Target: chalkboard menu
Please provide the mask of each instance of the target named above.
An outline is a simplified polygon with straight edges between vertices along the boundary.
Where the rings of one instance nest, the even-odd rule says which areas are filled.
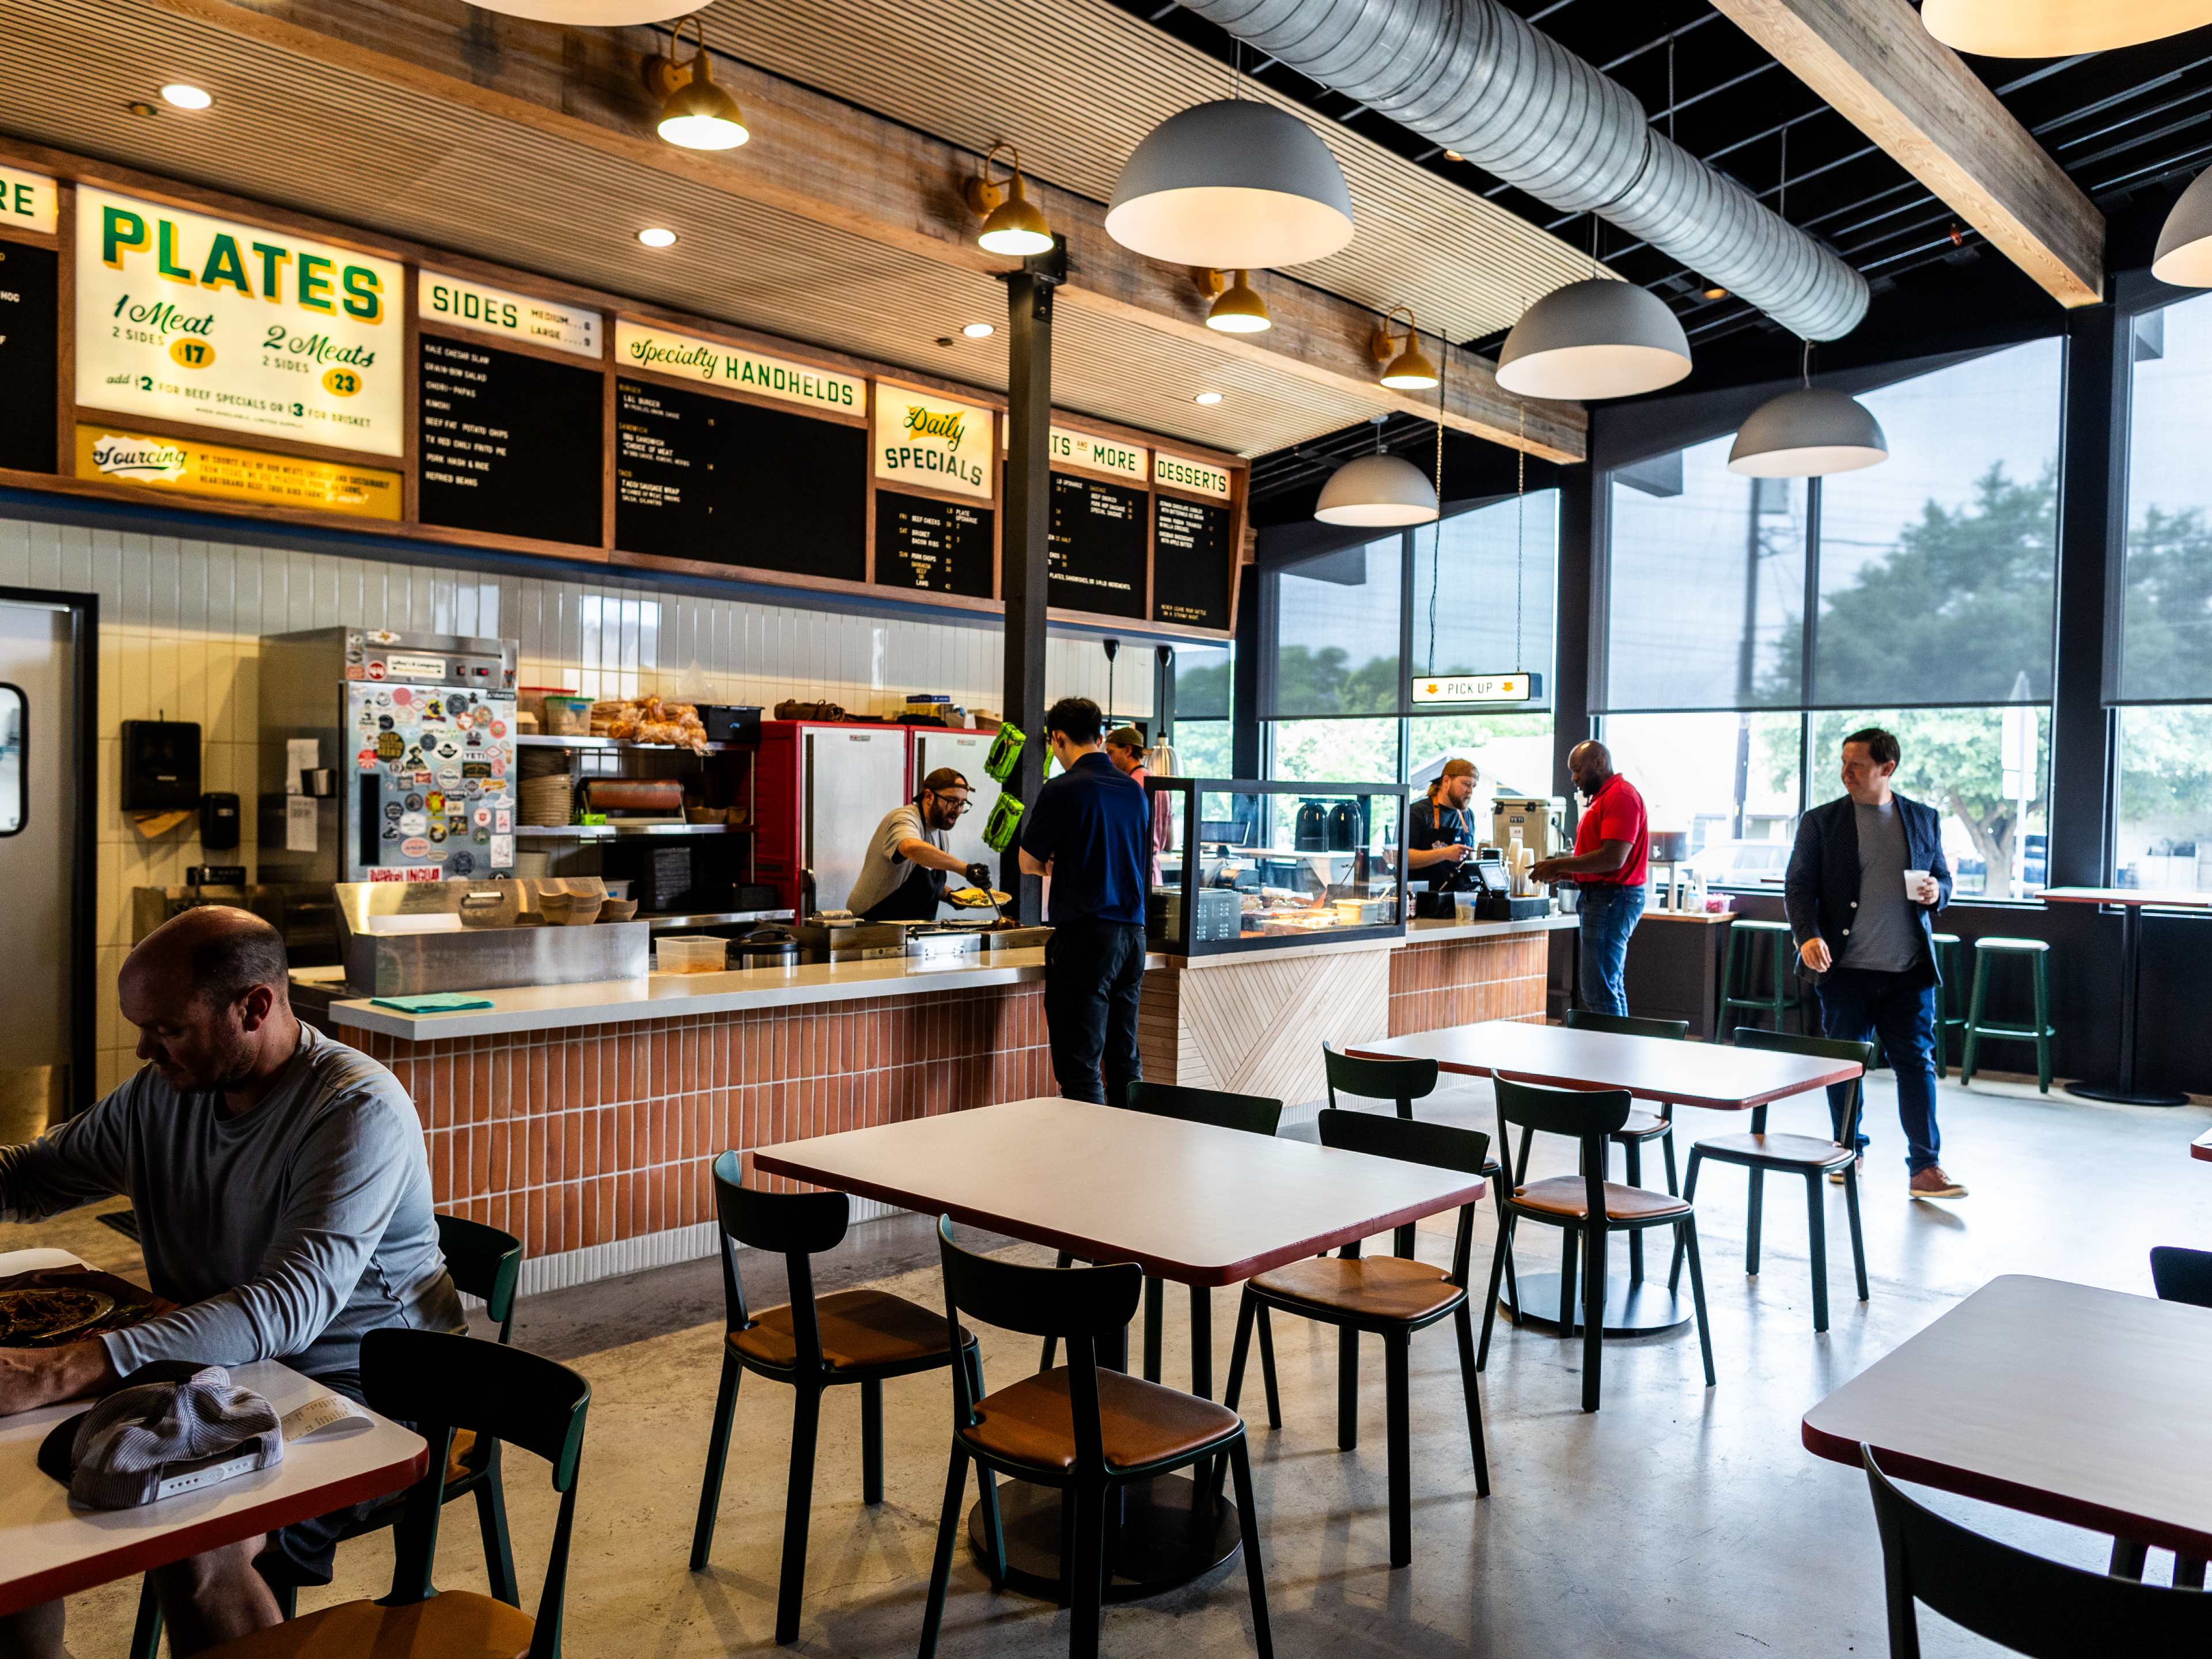
[[[58,255],[54,251],[0,240],[0,468],[48,472],[56,471],[58,328]]]
[[[1066,474],[1054,473],[1051,481],[1048,592],[1049,605],[1094,613],[1142,619],[1145,614],[1146,566],[1146,493],[1140,489]]]
[[[617,380],[616,545],[629,551],[859,582],[866,577],[866,429],[707,394],[625,380]]]
[[[897,588],[959,594],[981,599],[993,598],[994,586],[993,510],[879,489],[876,500],[876,584]]]
[[[1152,617],[1153,621],[1225,630],[1231,626],[1230,591],[1233,565],[1230,547],[1231,509],[1161,495],[1155,501],[1155,544]]]
[[[485,346],[425,336],[418,339],[419,516],[423,523],[596,547],[602,538],[604,376],[597,371]]]

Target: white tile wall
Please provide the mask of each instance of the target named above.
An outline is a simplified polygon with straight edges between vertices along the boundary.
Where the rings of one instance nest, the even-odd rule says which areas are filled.
[[[149,841],[118,810],[118,732],[124,719],[169,718],[202,725],[205,787],[242,796],[245,845],[217,861],[254,863],[258,645],[261,635],[343,623],[518,640],[521,684],[569,686],[592,696],[660,694],[771,708],[787,696],[837,702],[857,713],[892,709],[911,691],[940,691],[972,708],[1001,705],[1001,629],[915,619],[871,617],[661,590],[645,581],[557,581],[0,517],[0,586],[98,593],[100,606],[97,1048],[103,1091],[131,1071],[135,1033],[118,1019],[113,984],[130,940],[131,890],[182,883],[185,868],[204,861],[191,823]],[[1048,643],[1048,695],[1083,695],[1107,702],[1108,665],[1097,637],[1066,634]],[[1113,709],[1126,717],[1150,714],[1151,651],[1133,642],[1114,673]]]

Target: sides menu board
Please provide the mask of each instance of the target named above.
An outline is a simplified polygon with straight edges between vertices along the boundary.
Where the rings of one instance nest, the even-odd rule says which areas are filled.
[[[1141,489],[1056,472],[1051,477],[1048,596],[1049,605],[1094,613],[1142,619],[1146,608],[1147,494]]]
[[[1153,621],[1221,629],[1230,628],[1232,562],[1230,545],[1231,518],[1230,508],[1160,495],[1155,500]]]
[[[875,584],[881,586],[991,599],[994,593],[994,515],[992,510],[881,490],[877,495]]]
[[[594,547],[602,538],[603,377],[599,372],[510,351],[422,335],[418,339],[419,517],[424,523]]]
[[[617,381],[616,545],[626,551],[859,582],[866,580],[866,429],[710,395],[623,379]]]
[[[58,307],[58,254],[50,250],[0,240],[0,468],[47,472],[57,471]]]

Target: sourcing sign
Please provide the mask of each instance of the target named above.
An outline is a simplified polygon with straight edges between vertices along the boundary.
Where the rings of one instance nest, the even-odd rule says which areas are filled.
[[[993,411],[930,393],[878,382],[876,392],[874,426],[875,474],[880,479],[988,500],[994,497]]]

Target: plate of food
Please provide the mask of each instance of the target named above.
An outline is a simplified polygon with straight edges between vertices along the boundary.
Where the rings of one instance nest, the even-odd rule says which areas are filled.
[[[155,1297],[107,1273],[80,1269],[56,1269],[28,1273],[0,1280],[0,1347],[41,1347],[78,1340],[140,1321],[166,1306]]]
[[[948,890],[943,896],[957,907],[969,908],[1003,907],[1011,901],[1011,895],[1003,891],[969,886]]]

